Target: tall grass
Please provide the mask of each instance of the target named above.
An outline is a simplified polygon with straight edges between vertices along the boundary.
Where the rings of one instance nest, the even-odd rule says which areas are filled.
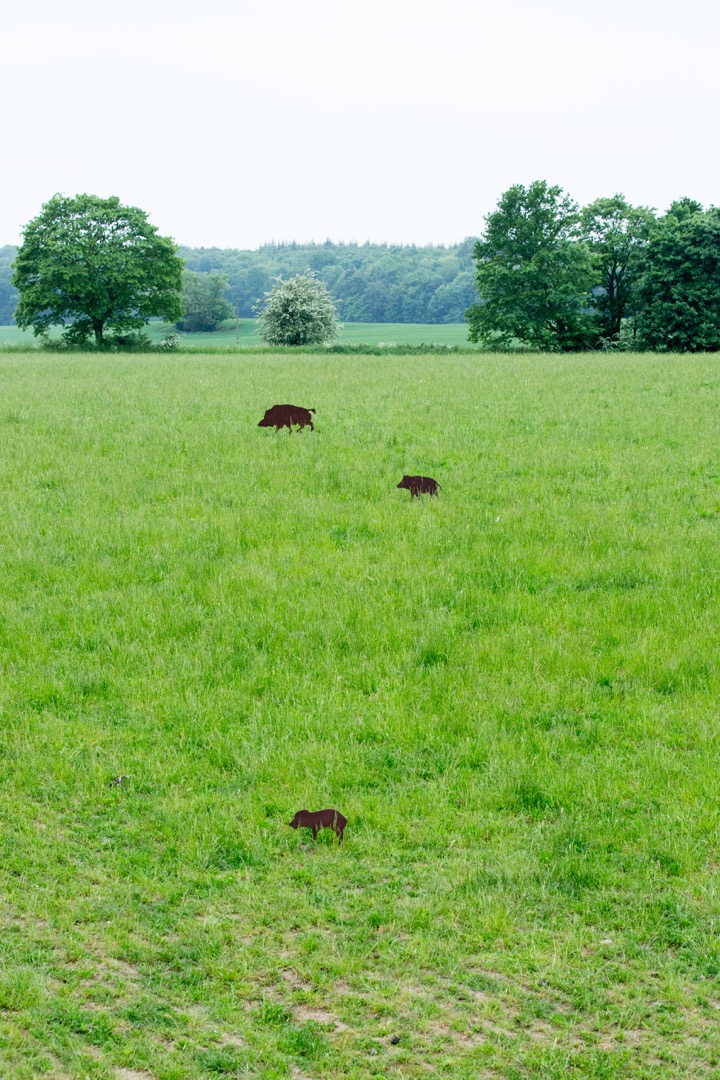
[[[642,357],[282,357],[1,357],[0,738],[0,1072],[5,1076],[115,1076],[122,1068],[159,1078],[232,1075],[291,1076],[698,1076],[718,1071],[720,1002],[718,635],[720,472],[717,432],[720,379],[715,360]],[[344,847],[286,827],[301,806],[336,806],[349,818]],[[256,428],[265,407],[284,400],[317,408],[315,433],[277,434]],[[405,472],[432,475],[444,486],[440,498],[412,500],[395,486]]]

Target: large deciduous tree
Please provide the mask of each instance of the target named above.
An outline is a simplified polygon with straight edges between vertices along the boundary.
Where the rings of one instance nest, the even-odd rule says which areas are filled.
[[[528,188],[515,184],[501,196],[496,210],[487,216],[484,233],[475,245],[476,283],[481,300],[465,312],[470,324],[469,340],[509,347],[515,340],[545,350],[558,351],[582,348],[591,343],[594,335],[590,310],[590,289],[593,283],[592,263],[587,246],[580,241],[579,207],[558,187],[536,180]]]
[[[118,197],[102,198],[85,194],[72,197],[56,195],[44,205],[40,214],[26,226],[22,244],[16,257],[13,283],[21,294],[14,318],[23,329],[32,326],[36,336],[46,333],[52,325],[65,326],[64,339],[72,344],[86,344],[93,338],[98,349],[106,345],[106,331],[118,333],[141,328],[153,315],[174,322],[182,315],[182,262],[171,239],[160,236],[141,209],[121,205]]]
[[[228,282],[224,274],[214,272],[202,273],[186,270],[184,274],[183,302],[185,310],[183,317],[177,324],[178,329],[185,331],[215,331],[224,320],[232,316],[233,310],[225,295]]]
[[[658,221],[647,247],[644,272],[639,287],[638,338],[641,346],[652,350],[691,352],[720,350],[720,209],[713,207],[706,211],[697,203],[687,198],[674,203],[666,215]]]
[[[618,341],[623,321],[635,313],[637,301],[637,286],[643,265],[643,256],[655,218],[652,210],[645,207],[633,207],[621,194],[608,198],[599,198],[581,211],[582,236],[590,250],[595,277],[595,285],[592,292],[592,306],[598,320],[600,336],[608,345]]]
[[[322,344],[333,340],[340,329],[335,304],[326,286],[319,280],[314,272],[309,269],[287,280],[278,277],[258,310],[263,340],[268,344],[290,346]]]

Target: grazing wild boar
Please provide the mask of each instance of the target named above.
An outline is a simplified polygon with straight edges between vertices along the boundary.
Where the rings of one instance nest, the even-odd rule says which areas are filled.
[[[296,423],[301,431],[308,424],[313,431],[314,427],[310,413],[315,413],[315,409],[310,409],[288,404],[276,404],[271,408],[267,409],[263,418],[257,425],[261,427],[274,427],[277,431],[286,426],[290,433],[293,427]]]
[[[438,490],[441,486],[433,478],[422,476],[411,476],[405,475],[397,486],[399,489],[406,489],[410,491],[412,497],[418,496],[422,493],[426,493],[437,496]]]
[[[347,820],[341,813],[334,809],[326,809],[314,812],[303,809],[296,813],[289,826],[294,828],[307,827],[312,830],[314,840],[316,840],[318,832],[323,828],[330,828],[334,830],[341,844],[342,843],[344,829],[347,824]]]

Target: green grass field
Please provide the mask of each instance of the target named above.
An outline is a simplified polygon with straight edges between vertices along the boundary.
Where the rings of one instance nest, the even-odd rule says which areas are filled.
[[[407,345],[436,344],[473,347],[468,341],[468,324],[390,324],[346,323],[340,332],[338,341],[343,344],[388,344]],[[180,335],[182,345],[197,348],[233,347],[238,343],[242,346],[263,346],[255,319],[240,319],[238,336],[233,320],[226,322],[222,330],[212,333],[184,333]],[[35,344],[37,340],[30,331],[25,333],[15,326],[0,326],[0,344]],[[145,331],[153,342],[159,342],[167,333],[176,333],[174,326],[154,321],[146,327]]]
[[[0,620],[0,1076],[11,1078],[355,1078],[694,1077],[720,1075],[720,673],[720,370],[715,358],[612,356],[287,357],[7,356],[0,358],[1,531]],[[317,408],[315,433],[277,434],[256,427],[265,407],[284,400]],[[295,810],[336,806],[349,818],[344,845],[287,828]],[[433,475],[444,486],[440,498],[412,500],[395,486],[405,472]]]

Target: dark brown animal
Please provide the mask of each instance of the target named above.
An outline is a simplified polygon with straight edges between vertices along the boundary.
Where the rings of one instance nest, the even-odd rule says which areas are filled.
[[[288,404],[277,404],[267,410],[262,420],[257,425],[261,427],[275,427],[277,432],[286,426],[291,433],[293,425],[298,424],[301,431],[308,424],[313,431],[314,427],[310,413],[315,413],[315,409],[309,409]]]
[[[306,809],[302,809],[296,813],[289,826],[294,828],[307,827],[312,830],[314,840],[316,840],[318,832],[323,828],[330,828],[334,830],[341,844],[342,843],[344,829],[347,824],[347,820],[341,813],[334,809],[327,809],[311,812]]]
[[[433,478],[422,476],[411,476],[405,475],[397,486],[399,489],[406,489],[410,491],[412,497],[418,496],[422,493],[428,493],[437,497],[438,489],[442,487]]]

